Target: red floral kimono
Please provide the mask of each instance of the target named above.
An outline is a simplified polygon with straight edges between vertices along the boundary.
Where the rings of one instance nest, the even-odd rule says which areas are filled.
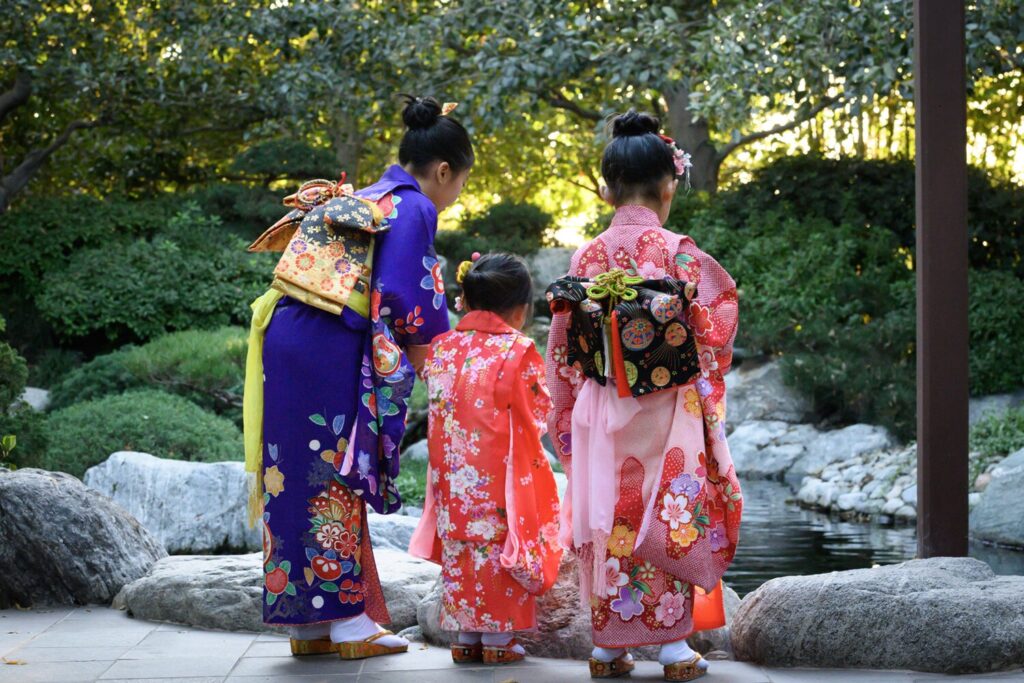
[[[448,631],[499,632],[535,628],[535,597],[547,591],[556,579],[562,551],[558,543],[559,501],[552,471],[540,443],[551,402],[544,381],[543,360],[530,339],[504,322],[498,315],[485,311],[468,312],[456,329],[436,339],[424,367],[429,399],[429,446],[430,462],[424,514],[410,544],[410,553],[441,564],[443,588],[441,626]]]
[[[618,267],[650,280],[669,276],[697,284],[697,296],[679,316],[694,336],[701,370],[693,382],[638,397],[620,397],[612,379],[605,387],[568,364],[567,313],[554,314],[548,348],[547,375],[550,379],[553,403],[550,425],[559,456],[570,478],[560,525],[562,542],[577,548],[581,559],[581,596],[591,607],[594,644],[611,648],[675,642],[694,631],[694,608],[720,608],[720,591],[713,593],[715,605],[702,592],[714,590],[734,556],[743,502],[725,436],[725,373],[729,369],[738,317],[735,284],[723,268],[689,239],[662,229],[655,212],[640,206],[619,207],[609,228],[574,254],[569,275],[590,278]],[[701,629],[719,625],[697,614]]]

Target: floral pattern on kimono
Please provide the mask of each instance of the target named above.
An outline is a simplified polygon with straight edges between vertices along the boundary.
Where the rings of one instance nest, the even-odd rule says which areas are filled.
[[[442,627],[450,630],[499,631],[533,628],[535,621],[534,597],[548,590],[556,579],[562,550],[558,544],[558,498],[552,471],[540,443],[550,402],[544,379],[543,360],[530,340],[491,312],[469,312],[454,331],[436,340],[425,364],[429,404],[429,462],[426,509],[410,545],[410,553],[442,564]]]
[[[729,369],[737,323],[737,300],[734,282],[716,261],[696,247],[691,239],[662,229],[655,213],[644,207],[619,207],[610,228],[575,253],[568,275],[589,278],[618,267],[649,279],[672,277],[696,285],[697,295],[687,308],[684,318],[696,342],[701,373],[691,383],[632,399],[637,414],[607,440],[614,453],[613,472],[595,474],[581,464],[579,476],[615,476],[615,502],[589,500],[574,474],[574,454],[590,443],[589,438],[574,449],[574,416],[581,393],[590,398],[598,393],[583,390],[588,379],[568,363],[567,315],[554,315],[548,345],[547,372],[551,385],[553,408],[549,423],[556,449],[570,479],[565,505],[571,519],[590,519],[582,510],[604,503],[614,520],[610,531],[590,530],[583,541],[571,535],[581,558],[581,591],[591,606],[595,643],[610,648],[669,642],[688,636],[693,626],[693,609],[707,604],[703,592],[715,589],[735,553],[743,501],[725,437],[725,374]],[[712,593],[720,601],[720,590]]]

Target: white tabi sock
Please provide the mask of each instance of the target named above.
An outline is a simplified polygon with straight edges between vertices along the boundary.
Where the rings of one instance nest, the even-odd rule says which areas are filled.
[[[475,645],[481,643],[481,633],[477,632],[471,632],[459,631],[457,642],[463,645]]]
[[[614,648],[613,649],[597,647],[595,645],[591,655],[593,658],[603,662],[611,662],[627,652],[625,648]]]
[[[329,621],[321,624],[299,625],[289,627],[289,633],[291,638],[297,640],[315,640],[328,637],[330,634],[330,625]]]
[[[674,642],[663,644],[659,654],[659,662],[663,667],[674,663],[691,661],[697,654],[688,644],[685,639]],[[702,658],[698,665],[702,669],[708,669],[708,662]]]
[[[355,617],[331,622],[330,635],[332,642],[338,643],[345,642],[355,642],[364,640],[384,630],[364,613]],[[410,644],[408,640],[395,635],[388,635],[373,641],[385,647],[397,647]]]
[[[505,647],[513,638],[513,634],[506,632],[500,632],[498,633],[483,633],[481,637],[482,642],[485,647]],[[521,645],[517,644],[510,649],[518,654],[525,654],[525,650]]]

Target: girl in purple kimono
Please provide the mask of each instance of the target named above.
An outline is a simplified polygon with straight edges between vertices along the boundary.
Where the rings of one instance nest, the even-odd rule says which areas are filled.
[[[398,473],[398,446],[404,430],[405,400],[432,338],[450,329],[441,271],[433,245],[439,213],[456,201],[475,158],[467,131],[432,98],[409,98],[402,115],[407,128],[399,149],[399,163],[390,167],[378,182],[356,193],[378,204],[391,228],[374,238],[369,298],[362,307],[347,305],[338,316],[281,294],[268,310],[262,342],[263,396],[262,427],[264,570],[264,623],[291,627],[293,655],[337,652],[347,660],[406,651],[408,642],[377,625],[390,622],[377,575],[367,524],[367,505],[381,513],[395,512],[402,503],[393,482]]]

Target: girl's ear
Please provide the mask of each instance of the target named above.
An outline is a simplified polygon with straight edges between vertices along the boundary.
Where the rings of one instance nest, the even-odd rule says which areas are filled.
[[[605,185],[599,185],[599,195],[601,199],[610,205],[614,206],[614,202],[610,194],[609,188]]]
[[[677,190],[679,183],[679,178],[673,178],[665,185],[662,194],[662,200],[666,202],[671,202]]]
[[[452,174],[450,164],[446,161],[441,161],[437,166],[435,170],[435,176],[439,184],[445,185],[451,178]]]

